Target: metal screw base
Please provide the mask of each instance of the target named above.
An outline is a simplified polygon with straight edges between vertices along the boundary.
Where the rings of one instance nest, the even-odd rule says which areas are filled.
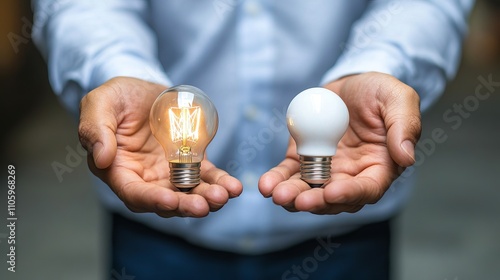
[[[169,162],[170,172],[170,182],[182,192],[187,192],[191,189],[196,186],[200,183],[200,168],[201,164],[200,162],[196,163],[183,163]]]
[[[301,179],[308,183],[312,187],[320,187],[331,178],[331,164],[332,156],[299,156],[300,163],[300,167]]]

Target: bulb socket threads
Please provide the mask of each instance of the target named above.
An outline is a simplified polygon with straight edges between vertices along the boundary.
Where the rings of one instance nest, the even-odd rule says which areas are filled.
[[[301,179],[306,182],[312,187],[320,187],[331,178],[331,164],[332,156],[301,156],[300,154],[299,159],[300,163],[300,167]]]
[[[182,192],[187,192],[200,183],[200,168],[201,164],[200,162],[194,163],[185,163],[169,162],[170,172],[170,182]]]

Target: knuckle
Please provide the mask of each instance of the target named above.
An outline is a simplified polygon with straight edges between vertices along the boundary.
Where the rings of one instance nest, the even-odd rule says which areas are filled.
[[[87,96],[89,95],[85,95],[81,100],[79,104],[79,109],[81,113],[86,106],[87,104]]]
[[[407,128],[416,135],[416,140],[420,138],[422,127],[420,115],[412,115],[408,117],[407,122]]]
[[[80,122],[78,129],[78,134],[79,140],[83,147],[84,148],[88,151],[90,151],[92,138],[91,130],[93,126],[86,122]]]
[[[411,102],[413,102],[417,104],[420,104],[420,97],[418,93],[412,88],[408,86],[407,85],[408,89],[407,92],[409,93],[407,94]]]

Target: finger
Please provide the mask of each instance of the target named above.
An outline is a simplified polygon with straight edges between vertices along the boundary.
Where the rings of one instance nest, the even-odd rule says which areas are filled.
[[[300,174],[296,174],[288,180],[280,183],[274,188],[272,195],[273,202],[278,205],[295,208],[295,200],[302,192],[312,189],[307,183],[300,179]]]
[[[110,166],[116,155],[117,144],[115,135],[117,128],[117,117],[115,113],[118,105],[116,100],[110,100],[109,95],[101,91],[106,91],[107,87],[101,87],[93,91],[83,98],[80,104],[80,121],[78,131],[81,144],[92,156],[96,167],[102,169]]]
[[[146,182],[136,173],[127,168],[115,167],[105,170],[99,170],[96,172],[101,172],[101,178],[115,193],[124,203],[128,208],[135,212],[168,212],[177,211],[179,207],[179,196],[173,189],[163,186],[158,183],[152,183]]]
[[[210,211],[210,207],[206,199],[200,195],[196,194],[188,194],[180,192],[175,192],[179,197],[179,210],[180,216],[187,217],[204,217],[208,215]]]
[[[399,165],[403,167],[407,167],[415,163],[415,146],[420,136],[421,130],[421,124],[419,102],[419,96],[413,89],[403,84],[401,84],[388,95],[392,102],[383,102],[382,109],[383,118],[387,129],[387,143],[389,152],[393,160]]]
[[[218,168],[209,161],[206,160],[201,163],[201,179],[209,184],[216,184],[223,187],[226,191],[230,198],[238,197],[241,193],[243,189],[241,182],[237,179],[231,176],[225,171]]]
[[[209,213],[207,201],[199,195],[182,193],[183,192],[173,192],[178,196],[179,200],[179,208],[172,210],[159,210],[154,212],[161,217],[167,218],[174,217],[192,217],[199,218],[207,216]]]
[[[203,217],[209,214],[209,205],[205,198],[198,194],[186,194],[181,192],[175,191],[168,181],[163,184],[145,182],[135,173],[124,168],[115,168],[114,171],[107,174],[106,179],[111,184],[108,184],[116,194],[125,204],[129,209],[135,212],[153,212],[163,217],[179,216],[192,217]]]
[[[325,202],[332,204],[338,204],[361,205],[376,203],[383,195],[388,187],[379,182],[374,178],[366,176],[342,180],[334,181],[324,187],[324,196]]]
[[[297,210],[302,211],[317,212],[322,210],[328,206],[324,198],[324,188],[313,188],[303,192],[298,195],[295,200],[295,206]]]
[[[204,198],[208,204],[210,211],[214,212],[220,209],[227,203],[229,199],[229,195],[227,190],[223,187],[219,185],[215,184],[210,184],[203,182],[197,186],[190,191],[190,194],[195,194],[200,196]]]
[[[129,209],[135,212],[170,212],[177,211],[180,203],[179,194],[171,189],[162,187],[158,185],[142,181],[133,181],[125,185],[119,186],[112,188],[117,195],[125,204]]]
[[[340,204],[331,204],[326,202],[324,196],[325,192],[323,188],[315,188],[303,192],[296,198],[295,202],[295,206],[297,210],[310,212],[316,214],[336,214],[344,212],[353,213],[359,211],[363,206],[358,205]]]
[[[291,176],[299,171],[300,165],[298,161],[290,158],[287,158],[277,166],[271,169],[260,177],[258,184],[259,190],[264,197],[270,197],[273,193],[276,186],[282,182],[288,180]]]

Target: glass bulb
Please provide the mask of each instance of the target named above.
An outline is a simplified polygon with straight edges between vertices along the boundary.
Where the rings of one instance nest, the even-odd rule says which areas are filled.
[[[346,131],[349,123],[349,113],[347,107],[341,98],[333,92],[324,88],[315,87],[303,91],[296,96],[291,102],[287,111],[287,124],[291,135],[296,142],[300,163],[301,179],[305,181],[312,187],[317,187],[321,186],[331,178],[331,161],[332,157],[336,152],[338,143]]]
[[[170,180],[173,185],[182,191],[188,191],[200,183],[200,170],[201,162],[204,157],[205,150],[216,134],[218,126],[218,116],[216,108],[207,95],[202,91],[194,86],[186,85],[179,85],[166,90],[159,95],[153,104],[150,113],[150,126],[153,134],[157,140],[162,146],[165,152],[165,157],[169,163],[170,171]]]

